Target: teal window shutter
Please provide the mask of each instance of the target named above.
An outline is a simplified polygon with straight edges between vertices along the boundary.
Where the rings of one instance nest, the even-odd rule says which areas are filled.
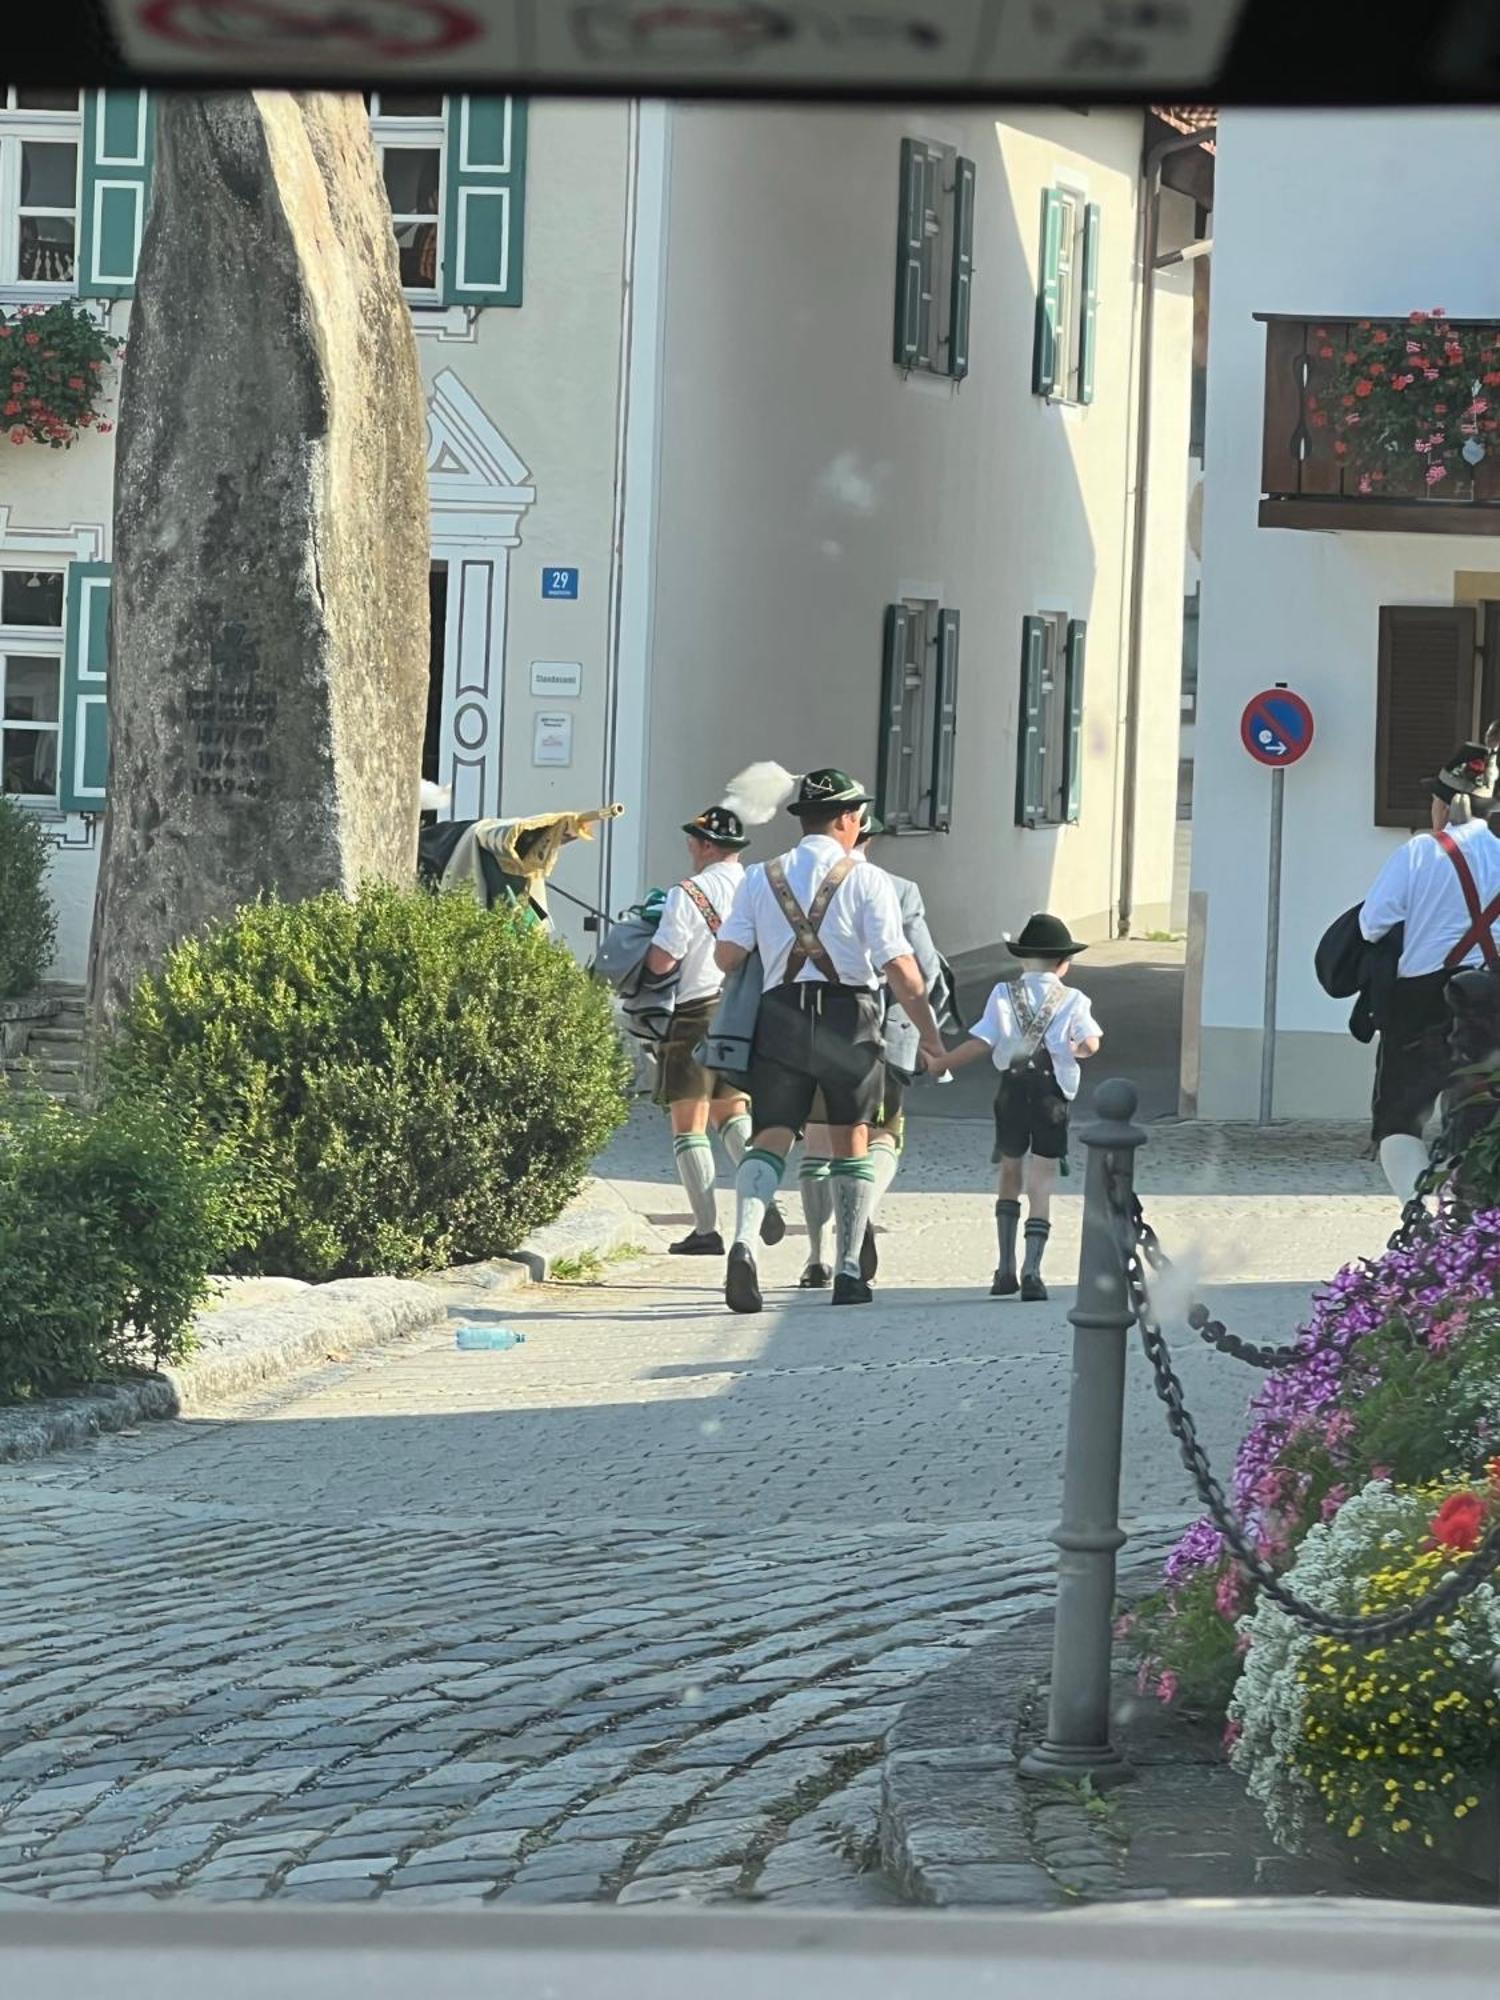
[[[956,731],[960,630],[960,614],[955,610],[941,610],[938,615],[937,634],[937,683],[935,708],[932,827],[941,832],[951,832],[956,754]]]
[[[901,147],[901,175],[895,306],[894,359],[897,366],[908,369],[918,366],[924,350],[923,333],[928,260],[926,183],[927,149],[917,142],[904,138]]]
[[[1065,813],[1068,824],[1077,824],[1081,817],[1083,752],[1084,748],[1084,678],[1087,621],[1074,619],[1069,621],[1066,634],[1065,690],[1067,725],[1065,764]]]
[[[59,800],[62,811],[97,814],[104,810],[108,769],[107,679],[109,650],[110,565],[96,562],[76,562],[69,565],[66,596],[59,768]]]
[[[85,91],[78,289],[83,298],[128,298],[133,292],[149,200],[154,124],[152,96],[143,90]]]
[[[911,639],[912,615],[904,605],[893,604],[886,607],[882,676],[882,715],[877,784],[877,815],[888,825],[895,826],[909,821],[906,797],[906,746],[905,737],[906,681]]]
[[[1084,214],[1082,261],[1082,298],[1079,341],[1079,401],[1086,404],[1092,402],[1094,394],[1094,368],[1097,333],[1098,279],[1101,227],[1101,211],[1098,203],[1087,203]]]
[[[961,157],[956,160],[954,198],[954,228],[949,325],[950,331],[949,374],[961,380],[969,371],[970,329],[972,297],[976,170],[974,161]]]
[[[1020,681],[1020,708],[1017,767],[1016,824],[1031,827],[1045,820],[1045,745],[1044,690],[1047,638],[1046,622],[1037,616],[1024,617]]]
[[[1059,268],[1061,255],[1064,200],[1058,189],[1048,189],[1043,192],[1040,266],[1035,328],[1032,387],[1035,395],[1050,396],[1057,392],[1057,367],[1060,297]]]
[[[449,98],[445,167],[446,188],[441,293],[444,304],[517,307],[523,299],[524,233],[527,103],[521,98],[456,95]]]

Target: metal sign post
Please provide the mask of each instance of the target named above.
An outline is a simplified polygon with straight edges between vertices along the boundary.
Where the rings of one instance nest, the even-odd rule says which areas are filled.
[[[1279,968],[1280,919],[1285,777],[1286,767],[1301,760],[1311,746],[1316,726],[1308,704],[1281,682],[1248,702],[1241,718],[1241,739],[1251,758],[1271,769],[1266,939],[1259,1107],[1259,1124],[1269,1125],[1273,1111]]]

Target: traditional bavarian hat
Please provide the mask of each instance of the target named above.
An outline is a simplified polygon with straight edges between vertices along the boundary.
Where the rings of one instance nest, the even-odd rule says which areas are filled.
[[[1067,925],[1060,919],[1048,913],[1033,914],[1018,937],[1006,936],[1005,941],[1015,957],[1072,958],[1086,950],[1087,945],[1073,938]]]
[[[725,805],[717,805],[706,809],[689,822],[684,823],[682,830],[689,835],[724,849],[737,850],[748,846],[749,840],[740,816]]]
[[[806,774],[799,780],[796,794],[788,803],[787,809],[795,816],[838,814],[868,808],[875,802],[859,782],[838,768],[826,767]]]
[[[1471,742],[1459,746],[1438,774],[1424,781],[1424,789],[1446,804],[1458,797],[1487,800],[1495,793],[1497,778],[1497,763],[1495,751],[1489,744]]]
[[[870,840],[883,834],[886,830],[884,823],[867,807],[863,813],[861,827],[856,844],[861,846],[867,844]]]

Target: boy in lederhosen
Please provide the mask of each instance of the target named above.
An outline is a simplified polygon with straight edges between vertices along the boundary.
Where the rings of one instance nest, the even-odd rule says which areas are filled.
[[[1023,969],[1019,978],[996,984],[970,1038],[948,1057],[952,1069],[988,1054],[1001,1075],[995,1105],[995,1158],[1000,1170],[995,1210],[999,1255],[990,1295],[1042,1302],[1048,1297],[1041,1269],[1051,1225],[1050,1205],[1060,1161],[1066,1158],[1070,1109],[1080,1083],[1079,1062],[1097,1052],[1102,1035],[1085,994],[1065,984],[1072,960],[1084,949],[1059,918],[1044,913],[1033,915],[1018,938],[1006,942]],[[1028,1200],[1023,1269],[1017,1274],[1016,1254],[1023,1186]]]

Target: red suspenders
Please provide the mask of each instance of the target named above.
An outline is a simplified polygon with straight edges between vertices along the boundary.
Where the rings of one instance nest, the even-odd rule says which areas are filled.
[[[1493,937],[1493,928],[1500,919],[1500,895],[1486,907],[1481,907],[1474,877],[1460,846],[1445,829],[1435,836],[1455,869],[1471,920],[1470,927],[1446,958],[1445,969],[1452,970],[1459,968],[1477,944],[1488,970],[1500,972],[1500,954]]]

